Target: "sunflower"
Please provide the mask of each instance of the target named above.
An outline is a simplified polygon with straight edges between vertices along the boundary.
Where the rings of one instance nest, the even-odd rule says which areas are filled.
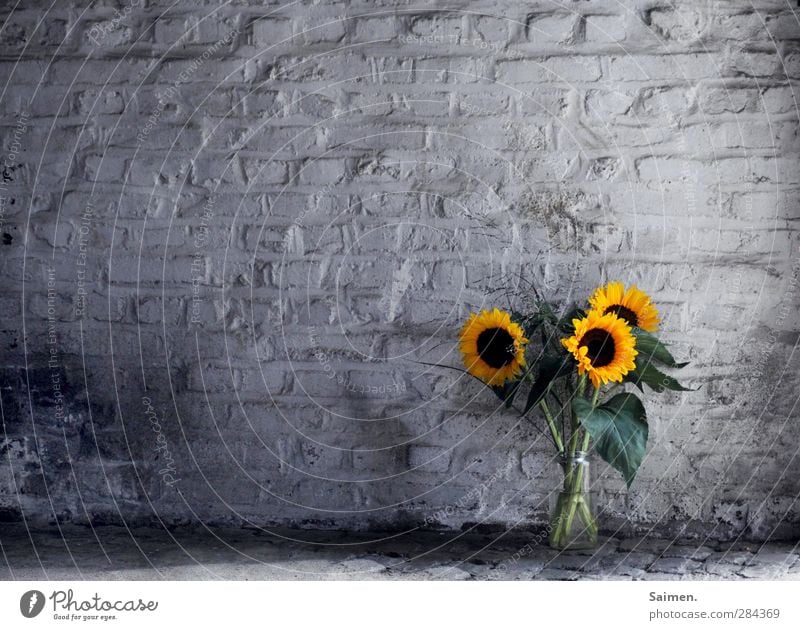
[[[622,282],[610,282],[604,287],[598,287],[589,300],[591,307],[602,314],[613,313],[626,321],[630,326],[640,328],[646,331],[653,332],[657,330],[659,322],[658,312],[647,294],[638,289],[635,285],[631,285],[626,291]]]
[[[462,328],[459,339],[459,347],[463,357],[465,366],[468,372],[491,386],[500,386],[512,379],[525,367],[524,346],[528,342],[520,325],[512,322],[509,313],[496,308],[492,310],[482,310],[479,314],[472,313]]]
[[[623,318],[617,316],[614,312],[602,313],[593,309],[582,319],[573,319],[574,336],[560,340],[562,345],[573,354],[578,363],[579,375],[587,372],[595,388],[610,381],[620,382],[627,373],[635,368],[634,358],[637,354],[635,348],[636,338],[632,335],[631,328]]]

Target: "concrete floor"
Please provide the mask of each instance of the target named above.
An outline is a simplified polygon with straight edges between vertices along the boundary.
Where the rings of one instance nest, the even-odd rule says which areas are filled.
[[[74,526],[30,531],[20,524],[0,524],[0,579],[43,580],[152,580],[159,579],[182,580],[380,579],[443,580],[617,579],[621,580],[732,579],[771,579],[800,580],[800,543],[707,543],[673,542],[661,539],[607,539],[593,552],[558,553],[539,543],[534,533],[470,534],[421,532],[385,534],[344,533],[330,531],[180,528],[172,531],[110,527],[91,528]]]

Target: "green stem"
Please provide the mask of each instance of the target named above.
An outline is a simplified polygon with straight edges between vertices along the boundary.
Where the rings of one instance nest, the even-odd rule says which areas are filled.
[[[577,446],[579,435],[580,424],[574,413],[573,415],[569,448],[569,452],[570,456],[574,456]],[[583,398],[587,381],[587,375],[585,373],[579,377],[577,388],[577,395]]]
[[[591,540],[596,542],[597,527],[593,517],[584,497],[583,486],[584,467],[582,464],[572,476],[573,467],[570,466],[569,474],[565,482],[565,491],[568,498],[566,517],[561,516],[558,523],[563,523],[562,531],[559,535],[559,542],[563,545],[568,542],[576,515],[580,517]],[[587,430],[583,436],[582,451],[587,452],[590,436]]]
[[[550,529],[549,540],[552,547],[559,548],[562,546],[563,538],[563,521],[564,503],[565,493],[559,493],[550,523],[551,531]]]
[[[555,424],[553,417],[545,400],[543,399],[538,403],[544,415],[555,444],[555,445],[560,455],[564,453],[564,447],[562,438]]]
[[[579,515],[586,528],[591,541],[596,544],[598,528],[590,509],[586,501],[585,497],[581,496],[581,500],[579,506]]]
[[[563,438],[559,432],[551,412],[545,398],[542,398],[539,402],[539,406],[542,411],[554,442],[554,444],[559,454],[563,454],[564,450]],[[529,372],[524,375],[525,380],[532,384],[534,381],[532,376]]]
[[[583,467],[581,465],[578,469],[571,486],[569,490],[569,509],[564,527],[567,537],[571,531],[577,507],[577,500],[581,495],[582,489]]]
[[[572,529],[576,516],[580,519],[590,541],[595,542],[597,535],[597,527],[583,491],[584,466],[574,467],[574,460],[580,443],[582,452],[588,452],[590,436],[588,431],[584,430],[581,441],[582,427],[577,417],[573,414],[571,425],[571,432],[568,445],[568,452],[565,456],[566,466],[563,492],[559,494],[551,523],[552,528],[550,540],[552,545],[557,548],[567,548],[570,543]],[[580,377],[574,394],[583,397],[586,393],[587,378],[585,374]],[[596,407],[599,398],[600,388],[595,388],[592,397],[592,407]]]
[[[577,506],[577,499],[579,495],[573,494],[569,495],[568,505],[569,509],[564,524],[564,539],[567,544],[569,543],[569,538],[571,535],[573,523]]]
[[[568,446],[568,457],[567,461],[570,465],[577,449],[577,445],[579,430],[579,422],[576,414],[573,412],[571,418],[570,436]],[[564,486],[565,492],[569,492],[573,484],[573,470],[571,465],[565,472]],[[586,375],[584,374],[579,377],[579,379],[576,391],[578,396],[582,396],[586,385]]]
[[[600,387],[596,387],[594,393],[593,392],[592,402],[592,406],[594,409],[597,405],[597,402],[599,397],[600,389]]]
[[[590,435],[588,431],[584,429],[584,435],[582,444],[581,449],[582,452],[587,453],[589,448]],[[596,387],[594,392],[592,398],[591,404],[593,409],[597,407],[597,404],[600,392],[600,388]]]
[[[584,395],[587,379],[586,373],[579,376],[578,388],[578,395],[582,396]]]
[[[569,444],[569,456],[566,460],[568,467],[565,472],[564,491],[559,496],[552,521],[555,525],[551,534],[551,543],[554,547],[562,549],[567,548],[570,543],[572,528],[577,515],[590,542],[596,543],[598,531],[597,525],[592,514],[583,491],[584,473],[584,466],[574,467],[574,458],[580,441],[582,452],[588,452],[590,437],[589,432],[584,429],[582,439],[580,440],[581,427],[577,418],[573,417],[572,428]],[[579,381],[576,393],[580,396],[585,396],[586,378],[584,374]],[[592,407],[596,408],[601,388],[595,388],[592,397]]]

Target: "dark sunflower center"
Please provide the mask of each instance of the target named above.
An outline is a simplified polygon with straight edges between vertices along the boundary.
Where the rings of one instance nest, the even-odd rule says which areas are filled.
[[[583,346],[587,347],[587,355],[591,362],[593,367],[597,368],[605,366],[609,364],[613,361],[615,354],[615,344],[612,335],[603,329],[595,328],[586,332],[581,339],[579,346]]]
[[[635,312],[622,305],[614,305],[606,308],[604,314],[610,313],[615,313],[620,318],[625,320],[631,327],[638,327],[638,318]]]
[[[514,359],[516,355],[514,344],[514,340],[509,332],[504,329],[503,328],[488,328],[479,334],[477,341],[477,347],[478,353],[482,360],[493,368],[499,369],[511,363]]]

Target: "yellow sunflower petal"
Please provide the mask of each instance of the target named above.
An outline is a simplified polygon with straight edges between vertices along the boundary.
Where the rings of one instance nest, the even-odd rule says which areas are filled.
[[[576,323],[573,337],[562,340],[563,345],[573,354],[577,362],[580,375],[587,372],[595,388],[610,381],[621,382],[626,374],[635,368],[635,358],[637,354],[635,347],[636,340],[627,322],[613,312],[605,313],[593,309],[581,320]]]
[[[635,326],[647,331],[654,332],[658,329],[659,319],[658,312],[648,295],[633,285],[626,289],[621,282],[610,282],[604,287],[598,287],[588,301],[592,308],[602,314],[613,313],[628,322],[631,326]]]
[[[522,327],[512,321],[508,312],[495,308],[491,310],[483,310],[476,314],[472,313],[462,328],[459,340],[459,349],[462,354],[465,367],[469,373],[491,386],[499,386],[515,378],[526,365],[524,354],[527,341]]]

